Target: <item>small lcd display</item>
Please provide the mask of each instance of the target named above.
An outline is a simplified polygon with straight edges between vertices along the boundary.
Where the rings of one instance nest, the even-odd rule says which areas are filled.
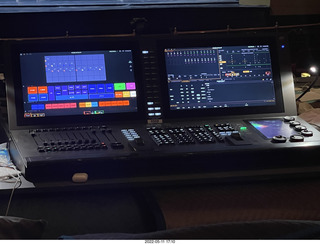
[[[136,84],[133,66],[132,50],[104,50],[102,51],[51,52],[20,53],[20,61],[21,77],[23,100],[23,114],[24,118],[35,118],[76,115],[93,115],[117,113],[128,113],[137,112],[137,93]]]
[[[284,123],[283,120],[279,119],[270,119],[266,120],[256,120],[248,121],[252,126],[262,134],[265,138],[270,139],[275,136],[281,135],[286,137],[290,137],[291,135],[296,134],[294,130],[287,124]]]

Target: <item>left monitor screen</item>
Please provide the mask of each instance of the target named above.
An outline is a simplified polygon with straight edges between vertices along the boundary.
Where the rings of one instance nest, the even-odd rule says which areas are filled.
[[[56,116],[81,115],[88,115],[137,112],[137,97],[136,84],[134,72],[132,50],[105,50],[103,51],[52,52],[20,53],[20,64],[23,98],[24,118],[34,118]]]

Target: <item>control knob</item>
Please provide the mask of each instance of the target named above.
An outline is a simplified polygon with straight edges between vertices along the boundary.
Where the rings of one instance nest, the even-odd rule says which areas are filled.
[[[290,138],[290,142],[303,142],[304,141],[304,137],[301,135],[291,135]]]
[[[310,137],[313,136],[313,132],[306,129],[307,130],[303,130],[302,129],[301,134],[306,137]]]
[[[302,124],[298,121],[290,121],[289,123],[291,127],[294,127],[300,125]]]
[[[296,119],[292,116],[286,116],[283,118],[284,122],[288,122],[293,121]]]
[[[295,131],[300,132],[307,129],[305,126],[301,125],[298,125],[294,127]]]
[[[276,135],[278,136],[274,136],[271,141],[271,142],[276,143],[285,143],[287,139],[287,138],[281,135]]]

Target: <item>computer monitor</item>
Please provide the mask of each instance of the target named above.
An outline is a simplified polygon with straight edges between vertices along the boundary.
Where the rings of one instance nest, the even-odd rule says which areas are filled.
[[[105,51],[87,51],[65,52],[35,53],[20,53],[21,77],[23,93],[24,117],[26,118],[75,115],[91,115],[112,113],[137,112],[137,95],[133,67],[132,50],[107,50]]]
[[[16,111],[18,125],[55,124],[77,121],[77,123],[95,121],[106,122],[116,119],[138,118],[140,113],[139,102],[139,86],[137,82],[136,65],[134,54],[135,50],[129,45],[109,45],[97,46],[90,42],[77,48],[66,47],[58,45],[52,50],[44,48],[28,48],[24,45],[22,49],[15,49],[17,70],[18,74],[15,78]]]
[[[166,118],[171,118],[228,115],[268,114],[273,113],[284,113],[285,109],[283,97],[283,85],[281,79],[277,46],[274,42],[269,39],[261,39],[245,38],[247,39],[230,38],[225,41],[217,39],[207,40],[194,40],[191,42],[186,41],[179,44],[176,40],[174,43],[166,42],[161,43],[162,61],[163,74],[162,79],[164,87],[163,93],[167,95],[164,98]]]

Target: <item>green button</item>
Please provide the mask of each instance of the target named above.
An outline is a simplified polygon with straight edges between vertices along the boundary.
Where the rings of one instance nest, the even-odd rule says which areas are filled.
[[[240,130],[243,131],[247,130],[247,127],[240,127]]]
[[[114,90],[126,90],[126,84],[124,83],[114,83]]]

